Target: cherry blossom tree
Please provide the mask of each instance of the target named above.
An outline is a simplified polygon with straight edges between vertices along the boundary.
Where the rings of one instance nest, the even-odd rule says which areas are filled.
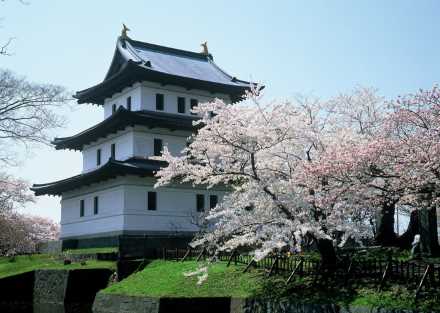
[[[0,217],[0,255],[13,256],[19,254],[24,254],[35,253],[38,245],[43,242],[51,240],[57,240],[59,235],[59,225],[48,219],[43,217],[28,215],[24,215],[10,212],[9,214],[2,214]]]
[[[16,75],[10,71],[0,69],[0,164],[2,168],[0,175],[0,253],[10,253],[30,252],[42,238],[51,238],[46,229],[50,224],[46,220],[16,214],[17,210],[34,199],[29,191],[27,182],[9,175],[5,172],[8,166],[19,165],[19,155],[35,144],[49,144],[49,131],[62,125],[62,119],[56,110],[60,105],[66,103],[68,99],[64,88],[53,85],[32,83],[23,78]]]
[[[0,173],[0,214],[9,212],[14,211],[18,208],[22,207],[25,204],[33,200],[32,196],[29,192],[28,185],[25,181],[17,179],[11,176],[4,173]]]
[[[35,252],[36,246],[41,242],[49,240],[54,240],[58,238],[59,226],[48,219],[36,216],[18,214],[17,210],[23,208],[25,204],[34,200],[33,196],[29,193],[28,184],[22,180],[18,180],[6,174],[0,174],[0,255],[13,255],[21,253],[30,253]]]
[[[194,111],[202,116],[198,123],[200,128],[181,157],[172,156],[166,149],[162,158],[169,163],[168,167],[158,172],[158,187],[176,181],[211,187],[218,185],[229,185],[231,190],[224,200],[206,214],[204,231],[192,244],[208,246],[215,251],[247,248],[258,260],[270,253],[286,249],[301,249],[301,244],[306,237],[315,239],[324,263],[333,264],[337,261],[333,244],[343,244],[349,237],[359,241],[374,234],[375,243],[385,246],[408,247],[416,233],[422,233],[425,251],[435,254],[438,250],[436,215],[435,209],[438,201],[439,167],[440,93],[438,87],[387,102],[371,88],[356,88],[353,92],[340,95],[328,101],[302,99],[292,102],[277,102],[263,104],[255,89],[242,104],[228,105],[220,100],[199,105]],[[395,207],[424,214],[412,213],[408,230],[400,237],[394,231]]]
[[[28,149],[35,144],[50,144],[50,131],[63,125],[64,120],[57,110],[60,106],[68,103],[71,97],[67,94],[65,88],[55,85],[31,82],[7,69],[0,69],[0,164],[1,168],[0,175],[0,255],[5,254],[28,253],[34,251],[36,244],[43,240],[49,240],[56,237],[58,225],[43,218],[18,214],[16,210],[23,207],[26,203],[33,201],[33,197],[29,192],[27,183],[6,173],[7,167],[18,165],[21,158]],[[11,56],[10,46],[15,38],[12,37],[0,39],[0,56]],[[17,0],[22,4],[29,4],[23,0]],[[0,0],[1,4],[6,0]]]
[[[327,149],[320,161],[322,166],[313,168],[314,175],[323,176],[332,181],[331,192],[342,195],[339,201],[351,206],[359,205],[363,206],[376,207],[377,227],[375,239],[376,243],[387,246],[409,247],[415,234],[422,233],[424,229],[429,229],[422,237],[428,253],[433,254],[438,253],[436,210],[438,184],[439,120],[439,88],[435,86],[432,90],[420,92],[403,97],[385,104],[387,108],[380,123],[376,123],[375,132],[364,140],[357,140],[353,142],[339,141]],[[396,205],[412,211],[410,223],[407,231],[400,237],[394,232],[394,218]],[[427,217],[424,223],[420,218],[420,214]],[[418,227],[425,224],[427,227]]]
[[[429,254],[440,255],[440,248],[438,242],[436,209],[439,201],[440,173],[440,140],[440,90],[436,84],[431,90],[420,90],[416,93],[400,97],[391,103],[393,112],[388,119],[385,130],[397,143],[398,154],[397,166],[402,178],[402,182],[405,186],[407,196],[405,200],[413,209],[418,209],[418,222],[415,218],[411,221],[416,222],[420,225],[418,230],[421,236],[422,250]],[[415,227],[410,224],[410,230]]]
[[[335,142],[357,142],[369,136],[381,119],[377,106],[380,100],[371,89],[359,88],[353,93],[325,102],[314,99],[300,99],[294,102],[275,102],[264,105],[255,89],[248,94],[247,101],[239,104],[229,105],[218,99],[210,103],[200,104],[194,111],[202,117],[197,123],[201,127],[181,156],[173,156],[165,149],[162,159],[168,162],[168,166],[157,173],[159,187],[175,181],[210,187],[227,184],[231,189],[223,201],[207,213],[206,221],[209,225],[207,229],[193,244],[207,246],[216,251],[250,248],[257,261],[270,253],[286,249],[300,250],[303,239],[307,237],[315,239],[324,264],[335,265],[334,241],[342,236],[342,242],[348,238],[359,240],[370,234],[370,228],[365,221],[371,215],[369,207],[342,205],[337,196],[327,188],[328,182],[322,174],[320,159]]]

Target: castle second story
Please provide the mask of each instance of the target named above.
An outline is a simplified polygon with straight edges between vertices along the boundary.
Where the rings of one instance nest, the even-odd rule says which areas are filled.
[[[69,137],[55,139],[54,142],[56,149],[69,149],[82,151],[83,159],[83,172],[87,172],[98,168],[104,165],[110,160],[124,161],[132,158],[143,159],[149,159],[154,156],[160,156],[166,146],[172,155],[180,155],[188,143],[195,130],[193,123],[197,118],[196,116],[150,111],[130,111],[123,107],[119,107],[111,116],[100,123],[76,135]]]
[[[180,155],[188,142],[191,132],[187,131],[175,131],[171,132],[167,129],[159,128],[150,129],[144,126],[137,125],[130,127],[92,143],[84,146],[82,153],[83,155],[83,173],[97,168],[101,166],[111,159],[122,161],[132,158],[145,159],[149,159],[154,156],[161,156],[165,146],[172,155]]]

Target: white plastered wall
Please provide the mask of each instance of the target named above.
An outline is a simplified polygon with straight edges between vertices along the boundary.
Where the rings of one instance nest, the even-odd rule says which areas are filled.
[[[198,230],[196,224],[199,214],[196,209],[196,194],[203,194],[205,198],[205,209],[209,209],[209,195],[217,195],[220,202],[226,192],[225,189],[214,189],[194,188],[188,185],[154,188],[154,178],[144,178],[130,176],[113,179],[101,184],[94,185],[63,194],[61,203],[62,209],[61,230],[62,228],[61,238],[89,236],[97,236],[103,234],[129,232],[144,233],[162,233],[193,232]],[[157,193],[157,209],[153,211],[147,209],[147,194],[150,190]],[[99,199],[99,211],[97,215],[93,215],[93,199],[96,195]],[[85,215],[80,217],[80,200],[85,200]]]
[[[74,191],[67,192],[62,195],[61,206],[61,239],[68,237],[85,236],[95,234],[119,231],[123,229],[124,221],[123,211],[124,207],[124,189],[116,179],[111,181],[82,188]],[[96,195],[99,199],[98,214],[94,216],[93,207],[93,200]],[[84,199],[85,209],[84,216],[80,217],[80,201]]]
[[[114,103],[116,105],[116,109],[120,106],[126,107],[126,99],[131,96],[131,103],[132,111],[147,110],[156,111],[156,94],[164,94],[164,110],[160,112],[180,114],[177,110],[177,97],[184,97],[186,100],[186,106],[184,115],[191,115],[190,110],[190,99],[197,99],[199,103],[211,101],[217,98],[222,99],[228,103],[232,102],[227,94],[211,93],[206,91],[194,89],[188,90],[182,87],[169,85],[164,86],[160,84],[151,82],[143,82],[141,83],[137,83],[130,87],[125,88],[120,92],[116,93],[111,97],[104,100],[104,119],[112,115],[112,107]]]
[[[112,115],[112,107],[114,103],[116,105],[116,109],[122,106],[127,108],[126,101],[128,97],[131,97],[131,107],[132,111],[137,111],[141,110],[141,105],[142,101],[141,96],[141,86],[138,82],[132,86],[124,88],[121,92],[115,94],[110,98],[105,99],[104,104],[104,119],[105,119]]]
[[[163,145],[168,147],[169,151],[174,155],[179,155],[186,146],[187,139],[192,134],[188,131],[176,131],[170,132],[169,130],[157,128],[149,129],[142,126],[135,126],[134,128],[130,127],[124,130],[101,139],[84,147],[83,153],[83,172],[87,172],[98,168],[97,161],[97,150],[101,149],[101,166],[107,162],[111,155],[111,145],[115,143],[115,159],[121,161],[127,160],[132,157],[137,157],[146,158],[154,155],[154,139],[162,139]]]
[[[135,131],[133,136],[134,140],[134,155],[143,157],[154,156],[154,139],[162,139],[163,146],[167,146],[169,151],[173,155],[180,155],[182,150],[186,147],[186,143],[188,138],[191,134],[190,132],[184,132],[174,131],[171,136],[169,131],[158,129],[145,130],[138,126]]]
[[[100,149],[101,151],[101,165],[105,164],[111,156],[111,144],[115,144],[116,147],[115,152],[115,160],[125,160],[129,158],[134,156],[134,138],[133,133],[131,128],[127,128],[127,129],[118,133],[99,140],[95,142],[84,147],[83,153],[83,172],[85,172],[96,169],[98,167],[97,162],[97,150]]]

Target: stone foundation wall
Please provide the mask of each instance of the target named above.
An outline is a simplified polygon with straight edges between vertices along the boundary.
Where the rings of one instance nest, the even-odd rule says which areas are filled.
[[[81,249],[91,248],[112,247],[118,247],[119,241],[119,236],[107,236],[105,237],[90,238],[68,239],[62,240],[62,250]]]
[[[160,251],[161,249],[166,248],[170,249],[173,248],[187,248],[189,243],[192,239],[192,237],[182,237],[160,236],[121,236],[119,239],[119,253],[122,258],[161,258]]]
[[[142,235],[121,235],[117,236],[90,238],[67,239],[62,241],[62,249],[66,250],[88,248],[113,247],[118,247],[120,257],[124,259],[145,258],[156,258],[161,257],[159,250],[163,248],[180,248],[182,249],[187,248],[193,237],[188,235]]]

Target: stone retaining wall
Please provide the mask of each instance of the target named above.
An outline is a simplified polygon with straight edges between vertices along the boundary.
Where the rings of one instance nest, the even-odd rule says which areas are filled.
[[[118,295],[110,295],[102,293],[97,293],[93,306],[93,313],[136,313],[140,312],[145,313],[159,313],[159,299],[155,298],[141,297],[133,297]]]
[[[273,301],[267,300],[228,298],[165,298],[137,297],[98,293],[93,306],[93,313],[176,313],[247,313],[418,313],[418,311],[362,307],[358,306],[343,307],[333,304],[324,305],[305,304],[290,300]]]
[[[47,308],[47,304],[57,307],[69,305],[79,305],[86,306],[90,309],[93,303],[96,293],[107,286],[109,279],[113,272],[111,269],[78,269],[74,270],[38,270],[12,276],[0,279],[0,312],[14,312],[9,309],[25,307],[32,308],[31,306]]]
[[[69,277],[69,270],[36,270],[35,275],[33,301],[35,303],[63,304],[66,295],[66,291],[68,283]]]

